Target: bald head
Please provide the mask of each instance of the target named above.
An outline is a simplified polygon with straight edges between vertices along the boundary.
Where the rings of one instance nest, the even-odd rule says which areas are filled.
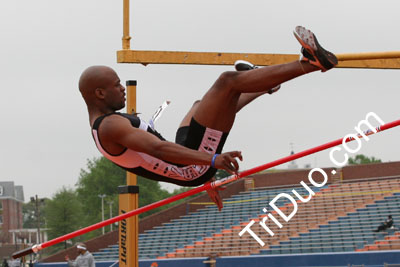
[[[84,70],[80,77],[79,82],[79,89],[89,109],[94,110],[98,109],[111,111],[120,109],[124,107],[124,92],[125,88],[120,84],[120,80],[116,72],[112,68],[105,66],[91,66]]]
[[[84,70],[80,77],[79,82],[79,89],[83,96],[85,97],[85,95],[92,93],[97,88],[102,88],[106,86],[109,81],[110,77],[110,73],[112,76],[112,74],[116,75],[115,71],[109,67],[105,66],[92,66]]]

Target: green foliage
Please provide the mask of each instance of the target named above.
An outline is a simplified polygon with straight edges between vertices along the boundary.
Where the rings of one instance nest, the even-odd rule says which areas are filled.
[[[77,185],[77,189],[76,191],[79,199],[83,204],[83,211],[85,215],[84,222],[85,226],[93,224],[101,221],[101,198],[98,196],[104,194],[108,196],[105,199],[105,206],[106,213],[105,219],[109,218],[108,205],[106,205],[107,201],[113,201],[113,216],[118,215],[118,195],[117,188],[122,185],[126,185],[126,171],[105,158],[101,157],[93,160],[88,160],[87,166],[87,170],[81,170],[80,176]],[[158,182],[146,178],[138,177],[138,185],[140,189],[139,198],[139,206],[141,207],[165,198],[172,196],[169,192],[161,188]],[[143,214],[139,215],[140,219],[144,217],[169,207],[168,205],[154,210],[149,211]],[[101,229],[100,229],[87,234],[87,239],[98,235],[101,233]]]
[[[47,226],[49,229],[49,238],[54,238],[71,232],[77,229],[91,225],[101,221],[101,199],[99,195],[107,195],[104,199],[104,218],[106,219],[118,215],[119,206],[118,201],[119,197],[117,188],[122,185],[126,185],[126,171],[103,157],[87,161],[86,169],[82,169],[77,184],[76,190],[68,189],[64,187],[56,193],[52,200],[47,201],[46,206],[42,213],[46,215]],[[158,182],[146,178],[138,177],[138,184],[140,189],[139,198],[139,206],[141,207],[183,192],[192,189],[189,187],[181,187],[170,194],[167,190],[162,189]],[[79,241],[85,241],[94,237],[101,235],[102,230],[98,229],[68,242],[71,245]],[[35,225],[35,222],[31,215],[34,208],[33,203],[26,203],[24,207],[27,216],[26,225],[30,227]],[[139,215],[142,218],[187,200],[187,198]],[[50,254],[67,246],[67,242],[53,247],[45,253]],[[220,178],[229,175],[223,171],[219,171],[216,176]],[[112,213],[110,217],[110,208],[109,204],[112,200]],[[110,228],[106,226],[105,230],[108,232]]]
[[[118,213],[118,196],[117,187],[126,183],[126,172],[105,158],[101,157],[93,160],[88,160],[87,165],[87,170],[81,170],[80,176],[78,181],[76,190],[79,201],[83,204],[83,211],[85,215],[83,219],[84,227],[101,221],[101,198],[98,196],[104,194],[108,197],[105,198],[105,211],[108,210],[108,202],[113,200],[113,217]],[[100,234],[102,229],[97,230],[88,234],[86,238],[91,238]],[[107,215],[109,212],[105,212]],[[105,216],[107,219],[109,216]]]
[[[23,219],[23,228],[37,228],[37,220],[36,207],[36,203],[31,201],[30,202],[24,203],[22,207]],[[42,199],[38,201],[38,204],[40,224],[41,229],[46,227],[45,223],[46,213],[46,206],[49,199]]]
[[[76,190],[68,189],[64,187],[54,195],[53,199],[46,201],[46,206],[41,208],[41,212],[47,223],[48,233],[50,239],[54,238],[101,221],[101,199],[99,195],[107,195],[104,199],[104,218],[106,219],[118,215],[119,206],[118,186],[126,185],[126,171],[103,157],[87,161],[86,169],[82,169],[77,184]],[[171,193],[161,188],[160,184],[156,181],[140,177],[138,177],[138,185],[140,189],[139,198],[139,206],[141,207],[183,192],[192,189],[189,187],[182,187]],[[102,234],[102,230],[98,229],[69,241],[50,247],[44,253],[49,255],[62,249],[79,241],[84,241],[93,238]],[[34,215],[34,203],[26,203],[23,208],[26,219],[24,226],[36,228],[36,221]],[[138,216],[141,218],[170,207],[186,200],[185,198],[181,200],[147,212]],[[112,202],[112,213],[110,217],[110,202]],[[107,233],[111,227],[105,227]]]
[[[368,157],[362,154],[359,154],[354,157],[355,158],[350,157],[348,161],[348,164],[351,165],[366,164],[375,163],[379,163],[383,162],[379,159],[376,159],[376,158],[372,156],[373,157]]]
[[[47,204],[45,208],[48,231],[49,238],[52,239],[66,234],[76,230],[82,227],[82,221],[83,215],[82,210],[82,206],[74,190],[64,187],[57,192],[51,200],[47,201]],[[66,243],[62,244],[59,244],[52,249],[56,249],[66,247]]]
[[[167,190],[161,189],[161,188],[160,184],[156,181],[141,177],[138,177],[139,193],[139,207],[141,207],[169,197],[171,195]],[[164,206],[149,211],[139,215],[139,219],[167,208],[169,206]]]
[[[227,171],[220,169],[218,169],[216,174],[215,177],[217,180],[224,178],[228,176],[230,176],[230,175]]]

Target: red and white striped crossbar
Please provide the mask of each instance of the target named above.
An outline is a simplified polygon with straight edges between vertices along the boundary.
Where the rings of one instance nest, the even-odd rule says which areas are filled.
[[[334,147],[335,146],[355,140],[352,138],[348,138],[345,140],[342,138],[331,142],[285,157],[260,166],[249,169],[239,173],[201,186],[168,198],[142,207],[114,217],[87,227],[78,230],[51,240],[14,253],[12,256],[15,259],[32,253],[36,253],[41,250],[61,242],[81,235],[108,225],[145,212],[156,208],[201,192],[213,188],[232,182],[239,179],[287,162]],[[375,128],[377,133],[400,125],[400,119]],[[370,135],[376,133],[373,131],[366,131],[364,135]],[[357,135],[361,138],[363,136]]]

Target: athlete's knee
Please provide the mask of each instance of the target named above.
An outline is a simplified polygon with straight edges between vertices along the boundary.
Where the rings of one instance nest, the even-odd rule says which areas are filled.
[[[197,101],[194,101],[190,110],[190,113],[194,113],[197,109],[201,101],[199,100],[195,100]]]
[[[232,89],[234,85],[239,74],[239,72],[235,71],[225,71],[227,72],[223,72],[219,77],[216,82],[219,88],[224,89]]]
[[[196,100],[196,102],[195,100],[192,106],[193,107],[197,106],[200,102],[200,100]]]

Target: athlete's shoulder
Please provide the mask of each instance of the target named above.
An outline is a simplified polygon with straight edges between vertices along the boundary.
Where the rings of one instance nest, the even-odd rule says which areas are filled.
[[[98,129],[101,123],[102,124],[104,123],[102,122],[109,119],[106,118],[110,118],[109,117],[114,115],[116,113],[109,113],[107,114],[101,115],[94,118],[93,123],[91,123],[92,130],[93,129]]]
[[[98,117],[95,121],[92,128],[99,131],[103,134],[108,133],[106,134],[110,133],[123,130],[125,128],[129,127],[130,124],[128,119],[122,116],[118,113],[110,113]]]
[[[119,125],[128,125],[129,123],[129,119],[124,116],[120,113],[111,113],[105,115],[102,120],[101,125],[102,128],[107,127],[116,127]]]

